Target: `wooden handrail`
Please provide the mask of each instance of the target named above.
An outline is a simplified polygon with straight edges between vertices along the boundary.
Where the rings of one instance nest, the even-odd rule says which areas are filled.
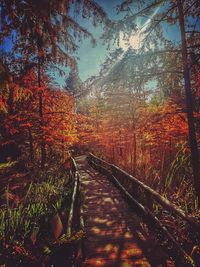
[[[70,236],[71,236],[72,232],[73,221],[74,217],[75,203],[76,202],[79,190],[79,183],[80,177],[78,171],[77,165],[74,159],[72,157],[71,159],[71,170],[70,170],[73,180],[74,184],[73,186],[73,190],[71,200],[71,204],[68,218],[67,225],[67,235]],[[80,223],[80,227],[83,231],[84,229],[84,223],[82,214],[82,210],[80,207],[80,219],[79,217]]]
[[[136,178],[129,174],[125,171],[121,169],[117,166],[113,164],[108,163],[105,161],[90,153],[89,156],[110,168],[111,170],[111,172],[110,173],[115,176],[115,172],[117,171],[127,178],[132,182],[143,189],[145,191],[151,195],[154,199],[156,201],[167,210],[178,216],[187,222],[193,227],[195,227],[196,230],[200,231],[200,224],[198,220],[196,218],[186,215],[185,212],[178,207],[167,199],[148,186]]]
[[[75,172],[75,176],[74,183],[73,191],[71,200],[71,204],[68,218],[67,227],[67,235],[70,236],[71,236],[72,232],[72,227],[73,223],[74,213],[75,204],[78,188],[78,176],[77,172]]]
[[[83,214],[83,210],[82,205],[78,206],[80,210],[76,211],[76,218],[75,215],[75,209],[77,206],[77,204],[80,204],[78,198],[80,195],[80,175],[78,171],[77,165],[74,159],[74,158],[71,157],[71,162],[70,171],[72,179],[73,185],[73,190],[71,199],[71,203],[67,224],[67,236],[70,237],[72,236],[72,232],[73,228],[74,225],[78,224],[78,230],[82,230],[85,234],[85,228]],[[76,256],[74,263],[76,266],[75,261],[79,261],[83,262],[85,259],[84,239],[84,234],[80,241],[79,245],[76,250],[81,252],[79,254],[77,251],[78,258]],[[79,215],[78,222],[74,219],[77,218],[77,214]]]

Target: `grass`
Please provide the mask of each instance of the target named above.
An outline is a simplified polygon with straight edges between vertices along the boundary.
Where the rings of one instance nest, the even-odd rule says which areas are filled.
[[[0,163],[0,170],[3,170],[8,168],[13,167],[16,165],[17,161],[11,161],[4,163]]]
[[[13,255],[13,249],[17,243],[17,247],[25,248],[34,245],[36,239],[40,243],[45,243],[52,235],[50,227],[52,217],[61,210],[64,202],[66,209],[70,201],[71,191],[71,187],[67,173],[60,169],[54,165],[44,171],[40,171],[35,168],[31,176],[33,182],[29,184],[28,189],[24,197],[15,209],[8,197],[5,204],[0,209],[0,247],[7,250],[11,250]],[[9,196],[10,190],[8,185],[5,189],[5,195]],[[3,256],[5,252],[0,253],[0,260]],[[33,235],[34,233],[34,240],[33,241]]]

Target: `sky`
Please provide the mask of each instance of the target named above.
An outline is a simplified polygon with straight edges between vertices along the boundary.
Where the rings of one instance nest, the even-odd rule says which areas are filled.
[[[100,25],[96,27],[93,27],[92,20],[84,19],[80,18],[76,18],[77,22],[82,26],[86,28],[88,31],[92,33],[97,42],[96,46],[93,46],[89,38],[83,39],[80,44],[78,42],[79,48],[75,55],[78,60],[77,60],[79,72],[79,75],[82,81],[84,81],[90,77],[98,74],[101,68],[101,64],[105,61],[106,57],[110,51],[114,50],[118,46],[111,44],[111,49],[108,49],[108,45],[103,43],[103,42],[100,38],[103,33],[103,27]],[[121,0],[97,0],[96,2],[101,6],[102,6],[105,11],[108,15],[110,19],[114,19],[115,20],[122,17],[122,14],[117,14],[116,7],[117,4],[121,3]],[[56,79],[58,79],[59,83],[64,85],[65,77],[59,77],[59,75],[56,75]]]
[[[79,16],[74,19],[82,26],[85,27],[88,31],[92,33],[97,42],[97,44],[94,48],[89,38],[83,39],[80,44],[78,42],[79,47],[75,54],[77,60],[79,75],[82,81],[84,81],[92,76],[98,75],[102,64],[105,60],[110,51],[117,48],[117,44],[111,44],[108,50],[108,44],[104,45],[102,40],[100,38],[103,32],[103,29],[101,25],[94,27],[91,20],[83,18]],[[123,17],[124,13],[117,14],[116,6],[123,1],[119,0],[95,0],[102,7],[108,15],[110,19],[115,20]],[[142,41],[137,34],[132,33],[132,36],[128,37],[128,42],[123,40],[123,33],[121,36],[119,44],[121,48],[125,51],[131,46],[135,45],[138,46],[138,41]],[[176,41],[180,39],[179,29],[176,25],[172,27],[165,27],[165,33],[168,38]],[[68,69],[63,69],[67,75],[61,78],[58,73],[50,71],[50,72],[60,87],[64,86],[66,78],[68,74]],[[12,42],[7,37],[3,48],[6,52],[10,50],[12,46]],[[137,23],[139,27],[144,26],[144,21],[140,18],[138,18]]]
[[[100,38],[103,32],[102,27],[93,27],[92,23],[86,19],[78,19],[79,24],[84,27],[91,32],[97,41],[97,45],[93,48],[89,39],[84,39],[81,43],[79,48],[77,51],[77,57],[79,58],[78,63],[79,74],[82,81],[84,81],[90,77],[98,74],[101,68],[101,65],[105,60],[109,52],[116,49],[118,47],[117,44],[111,44],[108,50],[108,44],[103,45],[103,43]],[[117,14],[116,6],[123,2],[120,0],[95,0],[99,5],[103,7],[110,19],[115,20],[122,18],[124,15],[124,13]],[[165,35],[168,39],[176,41],[180,41],[180,35],[178,25],[172,26],[165,26]],[[134,48],[135,43],[143,41],[137,36],[133,33],[128,42],[128,45],[125,45],[125,41],[123,39],[123,34],[121,36],[119,44],[121,48],[125,51],[131,46]],[[139,17],[136,22],[139,27],[144,26],[145,20]],[[138,47],[138,45],[135,46]]]

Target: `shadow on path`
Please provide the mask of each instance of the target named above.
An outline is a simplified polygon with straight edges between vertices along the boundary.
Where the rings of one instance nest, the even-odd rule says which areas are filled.
[[[84,242],[84,247],[86,259],[83,266],[94,267],[100,266],[117,267],[145,267],[149,266],[158,267],[165,267],[174,266],[167,256],[144,227],[141,221],[134,213],[126,203],[118,190],[105,176],[100,174],[88,165],[85,156],[76,157],[76,160],[81,178],[81,187],[84,197],[84,211],[86,234],[86,239]]]

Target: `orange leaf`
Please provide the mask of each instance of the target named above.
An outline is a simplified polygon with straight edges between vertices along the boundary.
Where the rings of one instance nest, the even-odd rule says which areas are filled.
[[[51,222],[51,229],[54,235],[55,239],[58,239],[61,234],[63,230],[63,225],[60,217],[58,213],[53,217],[53,218]]]

